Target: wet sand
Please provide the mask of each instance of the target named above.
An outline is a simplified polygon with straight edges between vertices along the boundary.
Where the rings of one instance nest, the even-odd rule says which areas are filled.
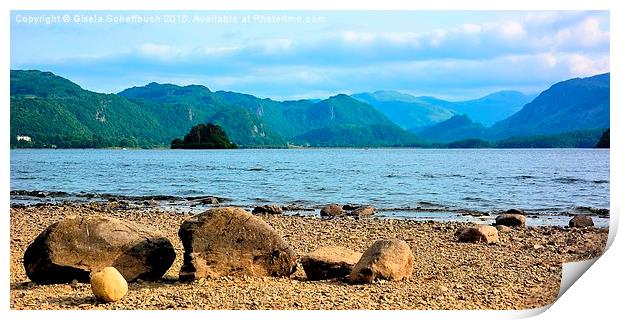
[[[362,252],[376,240],[390,238],[402,239],[408,243],[414,254],[414,271],[410,280],[395,282],[381,281],[365,285],[352,285],[338,280],[322,281],[308,281],[301,267],[289,278],[229,277],[185,283],[178,282],[178,273],[181,266],[183,249],[177,234],[180,225],[190,214],[155,207],[110,203],[15,206],[10,209],[11,254],[10,261],[10,305],[12,309],[325,309],[522,309],[541,307],[553,303],[557,297],[561,278],[561,263],[590,259],[602,254],[607,240],[608,228],[569,229],[562,227],[527,227],[500,234],[500,244],[456,243],[454,234],[464,223],[417,222],[411,220],[342,218],[329,220],[312,217],[274,215],[261,215],[291,246],[300,257],[324,245],[338,245]],[[37,285],[29,281],[25,274],[22,257],[28,244],[49,225],[67,216],[91,214],[107,215],[147,225],[164,233],[173,243],[178,257],[161,281],[130,283],[128,295],[118,302],[107,304],[96,302],[88,284]]]

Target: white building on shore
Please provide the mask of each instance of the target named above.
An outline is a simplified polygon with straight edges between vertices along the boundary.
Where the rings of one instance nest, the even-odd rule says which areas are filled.
[[[30,136],[22,135],[17,135],[16,138],[19,143],[19,141],[32,142],[32,138]]]

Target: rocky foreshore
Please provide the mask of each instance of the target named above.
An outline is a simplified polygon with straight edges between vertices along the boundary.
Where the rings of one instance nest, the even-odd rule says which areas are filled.
[[[474,224],[459,223],[419,222],[408,220],[361,218],[364,214],[322,218],[263,213],[277,211],[272,207],[263,207],[254,214],[274,229],[288,247],[300,257],[311,257],[316,260],[326,255],[332,259],[342,254],[337,250],[350,250],[355,260],[378,240],[398,239],[402,245],[411,249],[413,270],[410,277],[398,277],[399,281],[376,280],[368,284],[357,284],[341,279],[310,281],[301,266],[303,259],[297,259],[299,265],[289,277],[248,276],[244,275],[200,278],[188,282],[178,281],[184,258],[184,248],[179,237],[179,229],[191,216],[179,211],[163,210],[155,205],[131,206],[110,202],[102,203],[12,206],[10,212],[11,248],[10,282],[10,305],[12,309],[521,309],[541,307],[555,301],[560,286],[562,262],[590,259],[602,254],[607,240],[607,229],[593,227],[580,221],[572,222],[582,224],[581,228],[501,226],[489,233],[485,228],[466,229]],[[172,243],[176,258],[163,277],[157,280],[130,281],[127,296],[113,303],[102,303],[96,300],[89,284],[76,281],[64,284],[37,284],[28,279],[24,265],[24,254],[29,244],[51,224],[73,216],[87,217],[96,216],[115,218],[158,231]],[[327,251],[316,250],[323,247],[330,247]],[[342,265],[338,265],[337,272],[341,272]],[[352,261],[346,267],[354,266]]]

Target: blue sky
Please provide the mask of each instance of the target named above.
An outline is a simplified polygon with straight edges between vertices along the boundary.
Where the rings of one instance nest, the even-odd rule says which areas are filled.
[[[609,72],[609,15],[607,11],[501,11],[321,12],[235,12],[49,11],[11,11],[11,68],[52,71],[77,83],[87,89],[100,92],[118,92],[128,87],[145,85],[150,82],[205,85],[213,90],[232,90],[277,99],[324,98],[335,94],[382,90],[396,90],[417,95],[431,95],[454,100],[478,97],[494,91],[508,89],[536,93],[561,80]],[[137,18],[155,20],[139,22]]]

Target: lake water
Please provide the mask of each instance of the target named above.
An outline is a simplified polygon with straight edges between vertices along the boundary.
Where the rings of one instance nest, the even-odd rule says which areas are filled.
[[[297,203],[313,209],[329,203],[370,204],[379,210],[378,216],[441,220],[491,219],[497,212],[511,208],[523,208],[532,218],[531,223],[565,225],[569,218],[567,213],[578,212],[588,213],[609,208],[609,150],[589,149],[306,149],[171,150],[11,150],[11,203],[86,199],[84,193],[95,199],[102,194],[133,196],[169,195],[177,197],[161,205],[177,205],[188,210],[205,210],[200,207],[190,207],[184,198],[210,195],[226,198],[229,204],[248,207],[268,203],[286,204]],[[25,191],[65,192],[43,198],[30,196]],[[593,219],[598,226],[608,225],[608,219],[604,216]],[[467,214],[472,212],[476,217],[487,212],[490,216],[477,218]],[[305,214],[317,214],[315,210]]]

